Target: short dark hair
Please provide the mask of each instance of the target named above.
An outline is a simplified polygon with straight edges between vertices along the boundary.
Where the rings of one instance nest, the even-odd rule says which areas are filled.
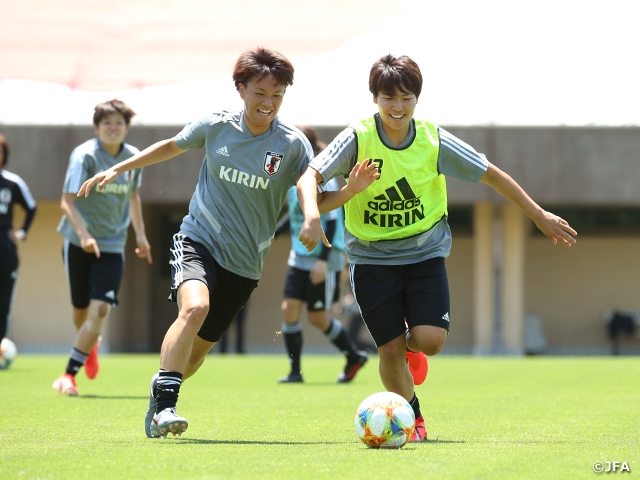
[[[375,62],[371,69],[369,79],[369,89],[372,94],[377,97],[379,93],[393,95],[398,91],[413,93],[418,98],[421,92],[422,84],[422,76],[419,66],[409,57],[405,55],[397,57],[391,54],[387,54]]]
[[[294,71],[293,66],[288,59],[278,52],[262,47],[255,47],[257,48],[246,50],[237,60],[233,72],[233,78],[237,90],[240,84],[246,85],[251,80],[259,80],[269,75],[273,75],[278,83],[288,86],[293,85]]]
[[[126,125],[130,125],[131,118],[137,114],[123,101],[117,99],[113,99],[96,105],[94,111],[93,120],[93,124],[97,126],[104,118],[114,113],[119,113],[124,117]]]
[[[3,135],[0,134],[0,149],[2,150],[3,156],[3,160],[1,164],[0,163],[0,168],[1,168],[5,167],[8,162],[9,152],[9,148],[8,143],[6,139]]]
[[[316,131],[312,127],[302,126],[298,127],[308,140],[311,144],[313,151],[315,157],[323,150],[328,146],[323,142],[319,141]]]

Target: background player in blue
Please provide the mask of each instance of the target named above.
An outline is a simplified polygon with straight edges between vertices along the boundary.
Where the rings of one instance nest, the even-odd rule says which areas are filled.
[[[97,353],[101,331],[112,306],[118,305],[117,295],[123,272],[125,247],[129,225],[133,225],[136,237],[136,255],[152,263],[150,247],[146,237],[141,202],[138,192],[141,185],[142,171],[137,169],[121,177],[118,181],[91,198],[77,197],[77,193],[85,180],[123,160],[139,152],[136,148],[123,142],[130,128],[130,120],[135,114],[132,109],[120,100],[114,99],[97,105],[94,110],[93,123],[97,138],[92,139],[75,148],[71,154],[63,188],[61,207],[64,214],[57,229],[64,236],[63,257],[70,288],[73,311],[73,320],[77,333],[65,372],[54,381],[53,388],[63,394],[73,396],[79,395],[74,377],[84,364],[87,378],[92,379],[97,375],[99,367]]]
[[[194,374],[203,363],[207,354],[219,340],[257,285],[267,253],[273,239],[277,219],[290,188],[295,184],[313,156],[309,142],[297,128],[281,121],[277,115],[287,88],[293,83],[294,69],[290,62],[278,52],[259,47],[243,52],[234,66],[233,81],[245,105],[241,111],[222,111],[211,113],[188,125],[176,137],[158,142],[137,155],[95,176],[84,184],[78,195],[87,195],[95,184],[100,191],[124,172],[170,159],[191,148],[205,149],[205,155],[197,186],[179,232],[174,236],[171,263],[173,282],[170,299],[178,303],[178,317],[166,333],[161,350],[160,371],[152,377],[149,406],[145,420],[145,431],[148,437],[163,437],[169,432],[179,435],[187,429],[187,420],[175,413],[181,382]]]
[[[27,185],[20,176],[5,170],[9,157],[9,145],[4,136],[0,135],[0,341],[7,335],[16,279],[18,274],[19,259],[16,242],[26,240],[27,233],[35,215],[36,209],[36,202]],[[14,230],[13,219],[13,209],[16,204],[25,210],[25,215],[22,225],[19,229]]]
[[[561,218],[540,208],[511,177],[487,161],[485,157],[443,129],[427,121],[412,118],[422,87],[422,76],[418,65],[406,56],[386,55],[373,64],[369,78],[369,88],[378,107],[378,114],[347,127],[312,163],[298,183],[298,191],[305,220],[300,235],[301,242],[309,249],[314,249],[319,241],[328,244],[320,223],[320,213],[345,205],[345,247],[350,265],[350,276],[354,294],[364,320],[377,346],[380,357],[380,377],[386,389],[401,395],[409,401],[416,413],[416,433],[411,441],[424,441],[427,432],[414,387],[424,379],[414,379],[407,363],[407,350],[433,356],[442,349],[448,334],[450,318],[448,284],[444,260],[450,253],[451,233],[447,223],[446,175],[473,182],[480,180],[520,207],[553,242],[571,246],[575,241],[576,232]],[[348,184],[339,192],[317,192],[316,185],[327,181],[337,175],[348,176]]]
[[[340,274],[344,267],[344,221],[342,209],[336,209],[321,216],[321,224],[332,247],[328,248],[323,243],[310,252],[297,240],[304,218],[298,202],[295,186],[290,189],[288,196],[288,215],[277,224],[276,235],[288,229],[291,234],[292,247],[289,255],[282,308],[284,319],[282,330],[291,367],[290,373],[279,380],[279,383],[296,383],[303,382],[301,367],[301,355],[303,342],[301,325],[299,320],[303,305],[307,304],[307,315],[310,323],[322,331],[335,346],[346,355],[346,367],[338,376],[338,383],[348,383],[353,379],[360,368],[366,363],[368,356],[366,352],[359,351],[339,320],[331,316],[333,301],[339,299]],[[306,127],[300,129],[311,143],[315,156],[327,145],[318,142],[316,133],[313,129]],[[336,178],[326,184],[326,190],[336,190],[340,188]]]

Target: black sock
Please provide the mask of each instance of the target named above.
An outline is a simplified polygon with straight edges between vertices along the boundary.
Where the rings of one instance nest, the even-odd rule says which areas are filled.
[[[409,403],[413,409],[416,420],[420,415],[421,417],[420,405],[419,401],[417,397],[414,392],[414,395],[412,399]]]
[[[349,360],[356,360],[359,358],[359,354],[357,353],[355,345],[344,329],[341,322],[334,318],[331,320],[331,324],[328,330],[324,332],[325,334],[336,347],[346,355]]]
[[[283,322],[282,331],[284,335],[286,348],[289,355],[289,359],[291,364],[291,373],[300,373],[301,369],[300,362],[301,362],[302,338],[302,328],[299,322],[291,323]]]
[[[85,364],[89,354],[84,353],[80,351],[75,348],[73,348],[71,352],[68,364],[66,368],[66,373],[75,377],[81,367]]]
[[[183,375],[178,372],[160,369],[158,378],[156,382],[156,387],[155,396],[157,403],[156,410],[156,414],[167,408],[175,408],[178,399],[179,391],[181,386]]]

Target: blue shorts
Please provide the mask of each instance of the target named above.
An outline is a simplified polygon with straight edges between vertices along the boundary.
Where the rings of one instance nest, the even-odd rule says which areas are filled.
[[[209,312],[198,334],[203,339],[210,342],[218,342],[249,298],[253,290],[257,287],[258,281],[237,275],[221,267],[205,246],[182,234],[174,234],[170,264],[173,281],[169,298],[173,302],[177,302],[177,291],[181,284],[188,280],[199,280],[207,286],[209,291]]]
[[[419,325],[437,326],[449,331],[450,303],[448,280],[444,258],[438,257],[413,264],[399,265],[376,265],[364,264],[350,265],[350,277],[353,293],[367,327],[378,348],[406,332],[405,321],[409,328]]]

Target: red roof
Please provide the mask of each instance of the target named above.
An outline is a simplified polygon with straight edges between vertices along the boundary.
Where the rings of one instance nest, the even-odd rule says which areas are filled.
[[[260,45],[280,51],[293,62],[333,50],[349,38],[362,33],[391,9],[400,8],[400,0],[279,0],[275,1],[237,0],[80,0],[0,0],[2,24],[0,31],[0,79],[33,80],[63,84],[75,89],[109,91],[201,79],[211,79],[215,76],[230,75],[236,58],[245,49]]]

